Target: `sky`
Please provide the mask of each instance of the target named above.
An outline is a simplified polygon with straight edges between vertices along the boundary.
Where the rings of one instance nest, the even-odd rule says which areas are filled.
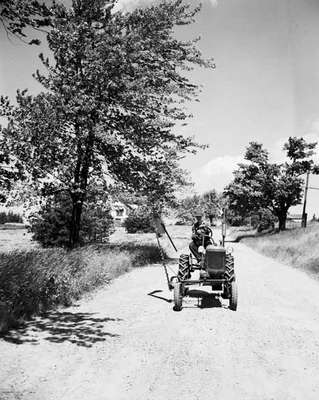
[[[201,192],[213,188],[220,190],[231,181],[233,171],[241,160],[246,147],[250,141],[262,142],[276,162],[284,158],[280,148],[289,136],[302,136],[310,140],[319,140],[319,0],[204,0],[202,10],[193,25],[178,29],[177,34],[179,38],[190,38],[200,35],[202,39],[199,46],[205,57],[213,57],[216,64],[216,70],[197,69],[191,73],[191,79],[203,86],[199,102],[189,104],[189,110],[194,116],[187,127],[180,129],[179,133],[193,135],[198,142],[208,144],[210,148],[194,156],[189,156],[182,161],[182,166],[189,170],[195,183],[194,191]],[[41,66],[36,55],[42,50],[35,46],[30,47],[16,41],[10,42],[2,31],[0,37],[0,93],[13,97],[17,88],[28,88],[32,93],[42,89],[31,77],[33,71]],[[151,4],[152,0],[120,0],[117,7],[129,10],[142,5]],[[316,212],[319,216],[319,191],[309,191],[309,214]],[[311,176],[310,181],[311,186],[319,187],[319,177]]]

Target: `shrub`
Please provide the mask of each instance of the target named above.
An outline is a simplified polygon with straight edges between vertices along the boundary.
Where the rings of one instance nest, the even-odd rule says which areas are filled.
[[[245,220],[245,218],[241,216],[237,215],[236,215],[230,210],[228,210],[226,215],[227,221],[230,226],[237,227],[247,225],[249,224],[248,220]]]
[[[124,223],[127,232],[130,233],[142,232],[146,233],[150,232],[154,232],[154,227],[152,221],[151,213],[148,207],[144,206],[141,206],[136,209],[131,211],[128,216]]]
[[[72,202],[70,196],[60,192],[47,202],[36,215],[31,216],[30,221],[30,229],[33,234],[33,239],[39,242],[45,247],[68,247],[70,235],[72,214]],[[80,233],[80,244],[92,243],[97,241],[102,242],[108,241],[109,236],[114,230],[113,219],[110,213],[110,208],[106,205],[97,204],[89,201],[84,207],[82,214],[81,228]]]
[[[11,223],[23,223],[23,221],[22,217],[18,214],[11,211],[7,212],[0,212],[0,224]]]
[[[263,231],[271,228],[274,229],[277,218],[272,214],[270,210],[265,209],[261,209],[258,215],[254,215],[251,219],[251,223],[254,229],[257,229],[258,233]]]
[[[176,225],[192,225],[194,222],[194,218],[193,214],[189,211],[182,210],[178,212],[178,220],[176,223]]]

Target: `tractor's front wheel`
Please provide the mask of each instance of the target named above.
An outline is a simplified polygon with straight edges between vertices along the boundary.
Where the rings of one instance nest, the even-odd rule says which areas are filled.
[[[189,255],[187,254],[182,254],[179,259],[178,278],[178,279],[182,281],[185,280],[190,279],[191,275],[191,268],[190,264]]]
[[[175,311],[179,311],[182,309],[183,293],[183,287],[181,283],[179,282],[177,282],[174,287],[174,309]]]
[[[234,311],[238,310],[237,309],[238,297],[238,289],[236,281],[232,281],[230,287],[230,293],[229,308]]]

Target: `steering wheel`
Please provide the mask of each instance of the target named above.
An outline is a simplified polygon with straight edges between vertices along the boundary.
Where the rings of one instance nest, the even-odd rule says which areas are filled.
[[[206,225],[201,225],[198,229],[198,233],[201,235],[211,237],[213,236],[213,232],[211,228]],[[207,233],[208,231],[208,235]]]

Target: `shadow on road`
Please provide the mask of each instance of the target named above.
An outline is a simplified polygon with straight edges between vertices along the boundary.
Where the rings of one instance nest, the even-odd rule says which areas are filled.
[[[164,297],[158,295],[158,293],[162,293],[164,291],[160,290],[155,290],[153,291],[149,293],[148,292],[148,296],[149,296],[165,301],[169,303],[172,303],[173,301],[172,299],[168,299]]]
[[[25,323],[23,327],[12,331],[6,334],[0,336],[5,341],[15,344],[23,344],[27,343],[37,345],[41,339],[57,344],[67,342],[72,343],[78,346],[87,347],[91,347],[96,343],[105,341],[107,337],[115,338],[120,336],[113,333],[105,332],[104,329],[107,322],[113,321],[118,322],[122,319],[106,318],[95,318],[93,313],[81,313],[52,311],[44,314]]]
[[[220,308],[225,306],[222,303],[219,298],[218,298],[213,294],[207,292],[203,290],[194,289],[190,290],[189,290],[185,299],[190,298],[194,298],[198,299],[197,305],[195,307],[204,308]],[[161,290],[155,290],[147,294],[150,296],[168,303],[172,303],[173,301],[174,300],[158,295],[164,291]],[[182,308],[194,308],[194,304],[192,306],[184,304]]]
[[[190,289],[187,295],[189,296],[187,297],[193,298],[197,298],[198,300],[198,307],[201,308],[218,308],[223,307],[223,306],[219,298],[218,299],[215,295],[202,290],[194,289],[191,290]]]

